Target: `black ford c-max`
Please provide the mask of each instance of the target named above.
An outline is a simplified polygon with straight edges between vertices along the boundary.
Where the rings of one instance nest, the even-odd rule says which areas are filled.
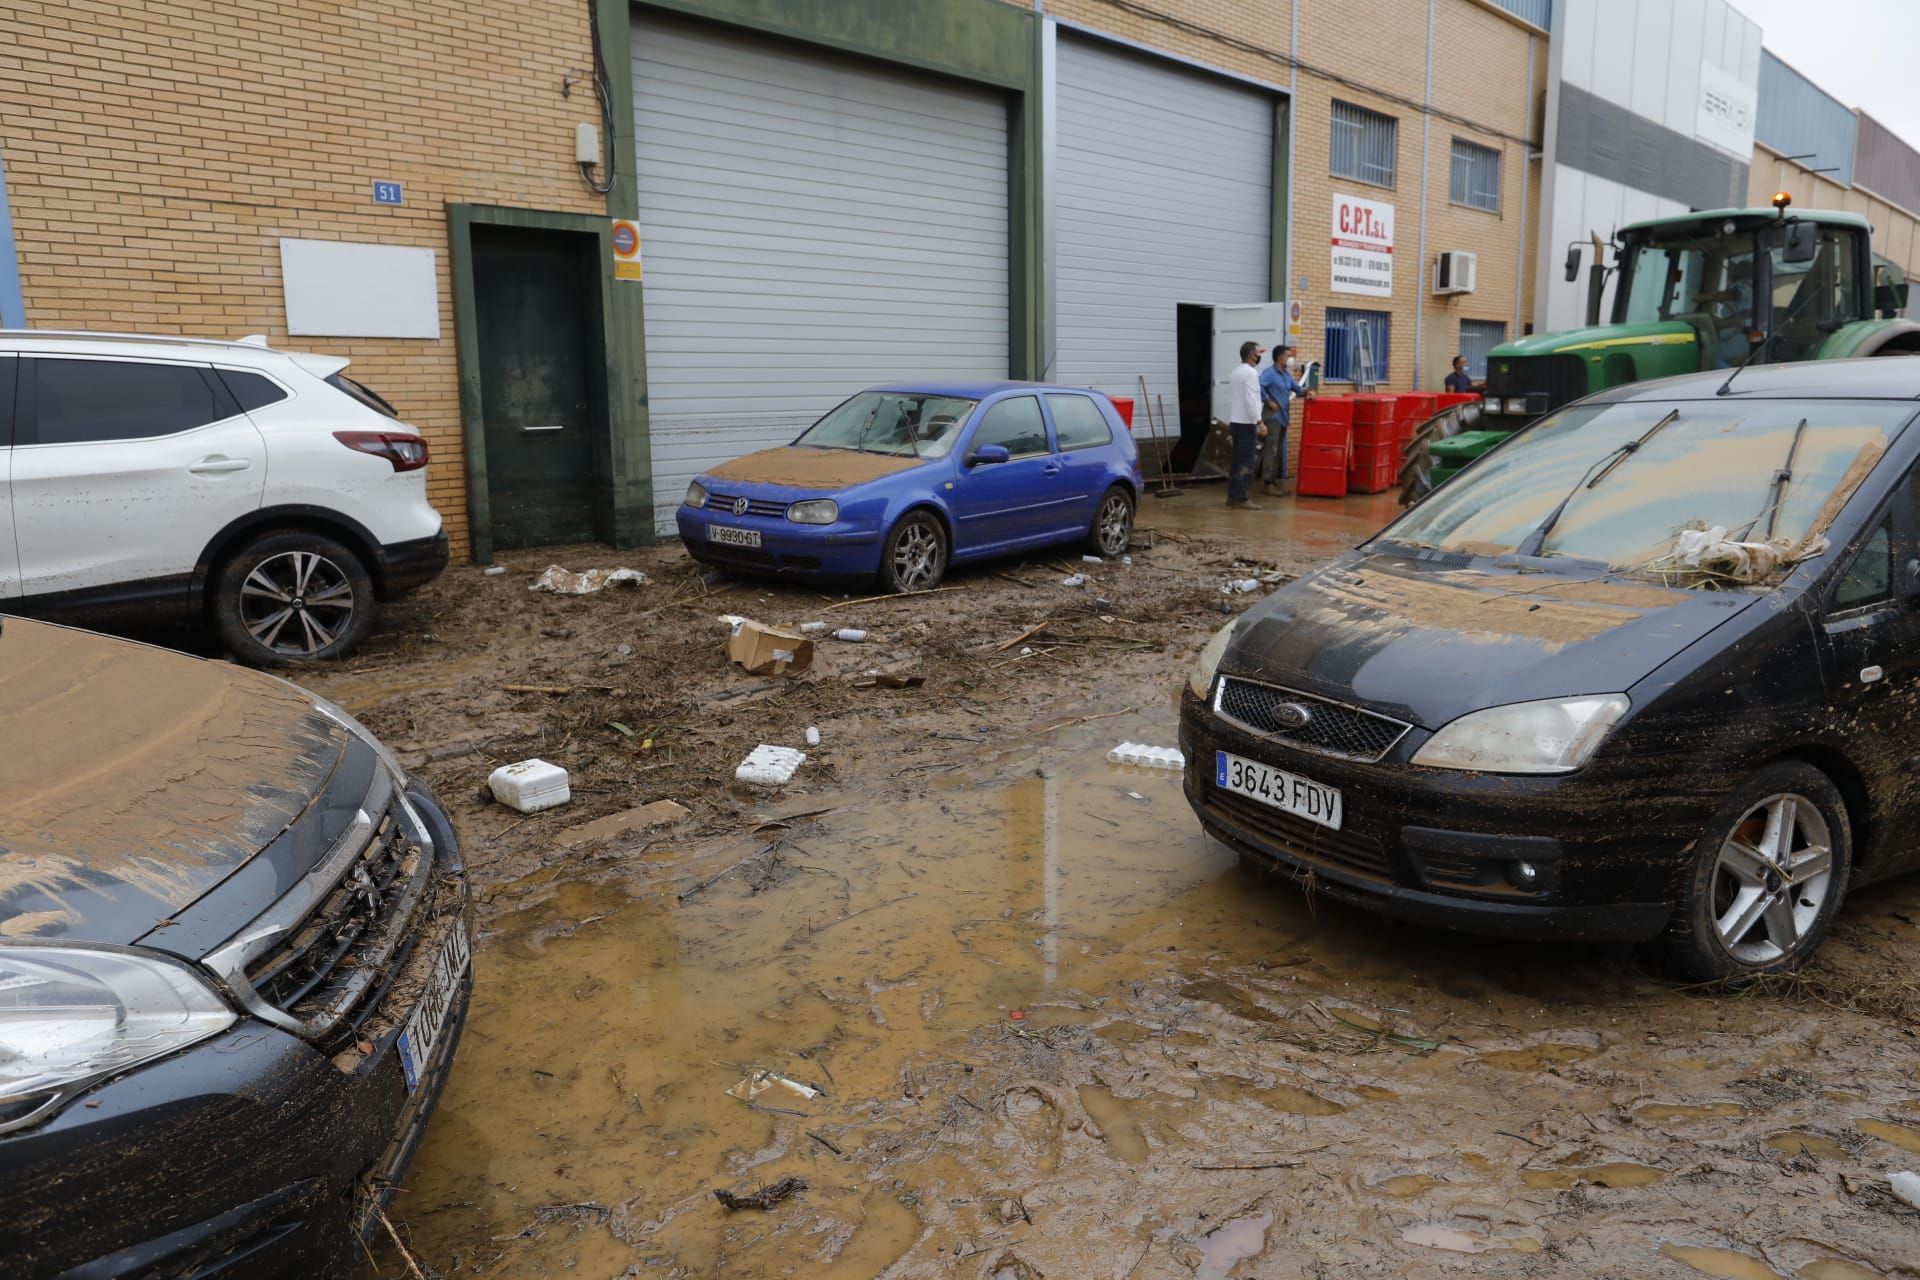
[[[8,618],[0,627],[0,1270],[10,1277],[258,1277],[343,1275],[411,1153],[440,1092],[463,1024],[470,987],[467,888],[453,829],[433,797],[351,718],[292,685],[256,672],[48,624]]]
[[[1498,935],[1649,942],[1671,972],[1699,979],[1793,967],[1819,943],[1849,889],[1920,865],[1920,480],[1913,475],[1920,448],[1920,360],[1887,359],[1775,366],[1628,385],[1578,402],[1514,436],[1357,549],[1278,591],[1214,637],[1192,671],[1180,715],[1187,797],[1207,830],[1245,855],[1328,894],[1417,921]]]

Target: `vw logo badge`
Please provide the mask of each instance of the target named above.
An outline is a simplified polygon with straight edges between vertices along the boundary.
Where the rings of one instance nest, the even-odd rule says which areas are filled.
[[[1309,707],[1296,703],[1283,703],[1276,708],[1273,714],[1274,721],[1279,728],[1290,730],[1296,730],[1306,727],[1314,717]]]
[[[732,505],[732,511],[735,516],[743,516],[748,512],[749,506],[749,502],[747,498],[743,496],[735,499]]]

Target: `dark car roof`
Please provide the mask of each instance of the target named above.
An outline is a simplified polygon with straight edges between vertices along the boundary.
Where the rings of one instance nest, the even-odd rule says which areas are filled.
[[[1880,357],[1870,358],[1754,365],[1738,373],[1726,398],[1779,399],[1798,398],[1920,400],[1920,357]],[[1603,402],[1712,398],[1728,380],[1729,370],[1719,370],[1621,385],[1598,393],[1592,399]]]
[[[1008,391],[1057,391],[1090,392],[1092,388],[1013,380],[972,380],[944,381],[931,380],[923,382],[906,382],[880,385],[867,389],[884,392],[944,395],[977,400]]]

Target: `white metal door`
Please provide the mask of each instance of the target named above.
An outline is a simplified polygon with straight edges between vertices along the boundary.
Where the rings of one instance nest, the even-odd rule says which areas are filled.
[[[1212,417],[1219,422],[1232,422],[1229,412],[1232,371],[1241,363],[1239,351],[1244,341],[1254,341],[1267,351],[1261,362],[1262,369],[1271,365],[1272,350],[1285,330],[1286,305],[1283,301],[1240,305],[1215,305],[1212,310],[1212,348],[1211,361]]]
[[[1267,299],[1273,223],[1274,96],[1159,59],[1062,33],[1057,48],[1056,162],[1050,185],[1055,206],[1055,348],[1047,379],[1135,397],[1143,375],[1150,396],[1165,396],[1171,430],[1179,430],[1176,307],[1182,302]],[[1144,405],[1135,411],[1136,434],[1149,434]],[[1275,332],[1258,339],[1271,346]]]
[[[11,495],[22,586],[27,597],[134,583],[185,587],[200,555],[224,526],[259,507],[267,474],[262,437],[243,412],[229,415],[210,387],[204,413],[183,405],[165,389],[143,391],[133,372],[211,369],[163,362],[36,356],[21,358],[23,412],[12,454]],[[164,412],[185,428],[147,437],[134,436],[143,410],[150,425]],[[57,413],[78,428],[42,443],[42,428]],[[41,372],[55,366],[63,384],[57,391]]]
[[[19,359],[9,356],[0,356],[0,608],[20,596],[20,580],[14,536],[14,523],[11,505],[10,486],[15,380]]]
[[[865,385],[904,380],[1006,377],[1009,365],[1008,114],[1004,95],[928,75],[636,12],[633,39],[638,184],[646,295],[645,319],[656,512],[665,531],[692,475],[720,461],[787,441],[825,411]]]

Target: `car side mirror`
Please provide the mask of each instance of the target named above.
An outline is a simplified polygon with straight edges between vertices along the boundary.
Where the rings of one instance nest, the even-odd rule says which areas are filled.
[[[1783,262],[1795,264],[1812,262],[1816,256],[1817,246],[1817,229],[1812,223],[1794,222],[1786,226],[1782,257]]]
[[[1010,452],[1006,446],[990,444],[980,446],[973,451],[967,460],[970,466],[1001,464],[1010,461]]]

